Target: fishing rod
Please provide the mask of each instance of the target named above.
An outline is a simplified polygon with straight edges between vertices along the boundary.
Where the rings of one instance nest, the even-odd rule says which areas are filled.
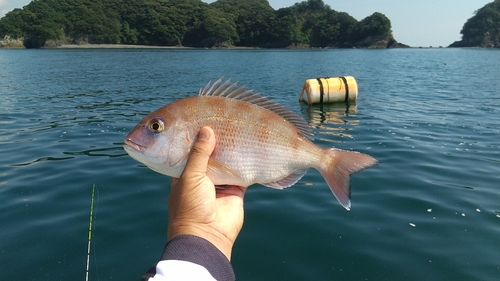
[[[93,214],[94,200],[94,196],[95,184],[93,184],[92,187],[92,192],[90,210],[89,228],[88,237],[88,248],[87,255],[86,274],[86,279],[84,280],[88,281],[89,271],[90,256],[91,242],[92,226]]]

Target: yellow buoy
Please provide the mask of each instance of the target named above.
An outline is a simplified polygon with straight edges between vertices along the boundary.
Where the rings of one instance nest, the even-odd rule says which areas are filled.
[[[299,101],[305,102],[309,104],[336,103],[341,102],[356,102],[358,91],[357,83],[354,77],[350,76],[342,76],[340,77],[330,77],[311,79],[306,80],[302,89],[300,96]]]

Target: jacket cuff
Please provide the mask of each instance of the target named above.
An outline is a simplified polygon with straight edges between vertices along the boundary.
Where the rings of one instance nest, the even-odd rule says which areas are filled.
[[[179,235],[168,241],[161,257],[161,260],[178,260],[191,262],[202,266],[207,269],[212,276],[217,280],[235,280],[235,275],[232,267],[228,259],[222,252],[206,239],[197,236],[189,235]]]

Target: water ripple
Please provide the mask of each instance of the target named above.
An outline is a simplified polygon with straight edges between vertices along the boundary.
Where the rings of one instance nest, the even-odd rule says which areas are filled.
[[[358,125],[359,121],[356,117],[357,108],[356,104],[333,104],[309,105],[301,104],[300,109],[302,114],[308,122],[310,126],[317,129],[316,131],[318,135],[316,139],[328,142],[339,142],[339,139],[346,137],[347,138],[352,138],[350,132],[354,127]]]
[[[128,155],[127,153],[124,153],[124,150],[122,146],[118,146],[120,147],[99,148],[80,151],[72,152],[64,152],[62,153],[68,155],[72,155],[79,156],[77,155],[93,156],[102,157],[100,156],[110,157],[108,158],[120,157]]]
[[[41,162],[48,161],[59,161],[72,159],[75,157],[65,157],[61,158],[53,157],[42,157],[29,162],[16,164],[12,164],[9,166],[16,167],[20,167],[27,166]]]
[[[312,168],[295,187],[279,191],[257,185],[250,187],[245,197],[245,226],[234,249],[232,263],[240,280],[305,280],[313,278],[320,280],[495,280],[500,274],[498,265],[500,202],[499,143],[500,77],[497,50],[437,49],[397,50],[48,50],[0,50],[0,156],[0,216],[1,280],[37,280],[57,272],[56,279],[75,280],[80,274],[71,268],[86,258],[88,222],[91,186],[95,182],[101,191],[94,244],[100,249],[94,257],[101,276],[122,280],[141,275],[156,259],[164,246],[169,178],[154,172],[128,157],[121,146],[123,138],[143,116],[171,101],[193,95],[210,80],[225,76],[248,86],[302,115],[317,133],[316,144],[366,152],[380,160],[382,164],[352,176],[352,209],[348,213],[335,200],[320,174]],[[355,104],[305,106],[297,102],[304,79],[326,76],[353,75],[359,83],[359,97]],[[124,270],[115,270],[117,255]],[[93,271],[89,279],[100,279]]]

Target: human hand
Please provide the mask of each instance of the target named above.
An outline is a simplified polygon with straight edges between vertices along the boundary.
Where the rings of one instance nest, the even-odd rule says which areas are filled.
[[[167,234],[169,240],[180,235],[192,235],[204,238],[215,246],[230,260],[232,247],[242,227],[244,218],[243,201],[246,187],[234,186],[227,186],[223,189],[216,189],[213,183],[207,176],[207,167],[209,158],[215,147],[216,142],[213,130],[208,127],[202,127],[192,149],[183,172],[178,179],[173,178],[168,203],[169,224]]]

